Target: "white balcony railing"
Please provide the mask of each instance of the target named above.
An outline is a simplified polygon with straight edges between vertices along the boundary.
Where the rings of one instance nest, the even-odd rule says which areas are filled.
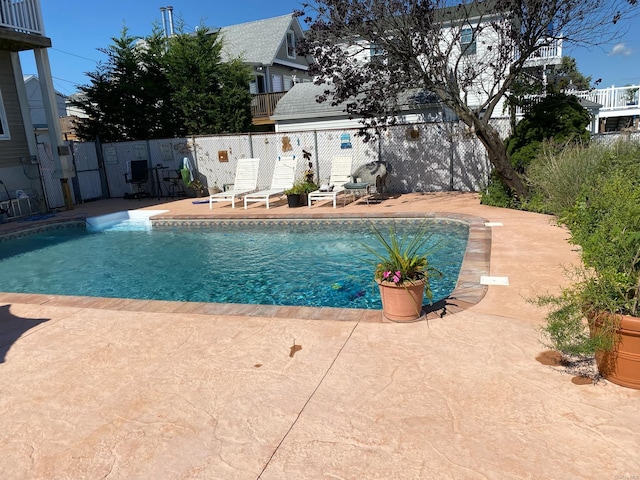
[[[552,41],[550,45],[546,45],[541,47],[532,55],[526,60],[525,65],[529,67],[547,65],[558,65],[562,63],[562,39],[557,39]]]
[[[600,111],[617,110],[638,109],[639,105],[640,89],[640,85],[630,85],[632,86],[616,87],[613,86],[608,88],[574,92],[571,92],[579,98],[587,99],[598,104],[602,105]]]
[[[40,5],[40,0],[0,0],[0,27],[5,27],[21,33],[44,35],[44,30]]]

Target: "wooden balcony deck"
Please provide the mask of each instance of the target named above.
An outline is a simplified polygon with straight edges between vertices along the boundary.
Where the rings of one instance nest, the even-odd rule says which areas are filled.
[[[273,123],[269,118],[273,113],[277,103],[287,92],[277,92],[275,93],[266,93],[253,95],[251,106],[253,124],[260,125]]]

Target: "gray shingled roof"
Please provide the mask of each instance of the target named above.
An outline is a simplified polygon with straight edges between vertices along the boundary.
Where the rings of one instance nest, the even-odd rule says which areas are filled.
[[[587,109],[592,108],[592,109],[601,108],[603,105],[584,98],[579,98],[578,101],[582,107]]]
[[[320,103],[316,102],[317,97],[323,94],[325,90],[332,88],[326,84],[317,85],[311,82],[295,84],[278,102],[271,118],[276,120],[347,116],[344,104],[336,106],[331,106],[331,95],[327,101]],[[401,96],[399,100],[403,111],[418,111],[440,105],[436,96],[416,89],[412,89]]]
[[[271,118],[275,120],[283,119],[306,118],[312,118],[336,116],[345,116],[344,105],[332,106],[330,101],[319,103],[315,99],[324,92],[328,88],[327,85],[317,85],[311,82],[297,83],[279,100]]]
[[[223,27],[220,30],[223,43],[223,54],[229,58],[241,57],[244,62],[248,63],[270,65],[272,64],[285,37],[286,32],[290,29],[293,19],[293,14]]]

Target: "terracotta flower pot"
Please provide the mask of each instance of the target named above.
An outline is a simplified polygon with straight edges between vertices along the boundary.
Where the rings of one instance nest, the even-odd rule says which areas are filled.
[[[409,283],[402,285],[397,285],[393,282],[377,281],[380,291],[381,298],[383,306],[383,314],[386,319],[396,322],[412,322],[418,320],[423,316],[422,309],[425,287],[424,281],[417,281],[413,284]]]
[[[608,380],[616,384],[629,388],[640,389],[640,318],[626,315],[618,315],[619,324],[615,334],[615,346],[613,350],[596,352],[596,360],[600,374]],[[597,330],[605,321],[616,321],[611,314],[601,313],[593,320],[592,327]]]

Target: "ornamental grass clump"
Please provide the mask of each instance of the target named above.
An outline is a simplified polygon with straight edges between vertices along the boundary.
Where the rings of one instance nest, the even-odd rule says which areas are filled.
[[[364,248],[374,256],[376,260],[368,261],[375,266],[374,278],[377,282],[394,284],[400,286],[413,285],[424,281],[425,295],[431,304],[433,295],[430,283],[431,276],[442,276],[442,273],[429,264],[428,255],[434,251],[425,252],[425,247],[432,241],[432,236],[428,229],[427,223],[423,222],[416,231],[405,235],[399,234],[395,223],[391,223],[388,230],[388,234],[384,233],[371,222],[371,229],[375,238],[383,248],[382,252],[367,244],[363,244]]]

